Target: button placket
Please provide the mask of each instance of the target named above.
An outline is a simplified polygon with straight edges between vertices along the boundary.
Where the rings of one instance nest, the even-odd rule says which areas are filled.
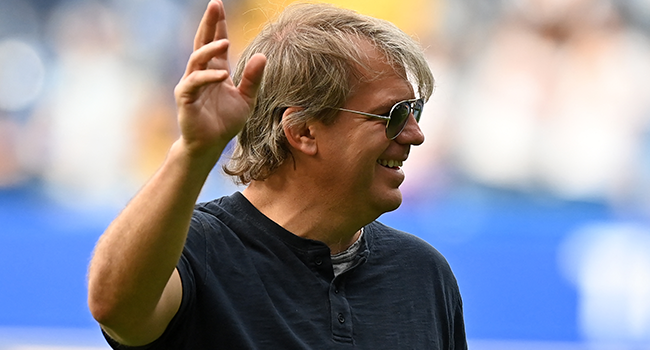
[[[309,268],[319,275],[328,283],[333,277],[333,269],[330,260],[329,255],[330,249],[326,247],[310,250],[308,253],[308,264]]]
[[[333,335],[333,339],[344,342],[352,342],[352,323],[351,310],[345,294],[345,289],[343,284],[343,280],[338,277],[331,282],[330,287],[330,292],[331,322]]]

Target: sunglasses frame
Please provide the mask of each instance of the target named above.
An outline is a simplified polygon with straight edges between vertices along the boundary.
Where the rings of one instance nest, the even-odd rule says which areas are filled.
[[[337,110],[353,113],[369,117],[378,119],[387,120],[386,129],[386,137],[392,140],[398,137],[401,133],[405,127],[408,121],[409,116],[413,114],[418,123],[422,113],[424,102],[424,98],[415,98],[417,99],[412,99],[400,101],[394,104],[391,108],[390,112],[386,115],[380,115],[369,113],[353,110],[342,108],[337,108]],[[388,133],[389,131],[389,126],[392,120],[392,115],[396,108],[405,103],[408,107],[408,114],[402,125],[394,136],[391,137]],[[419,114],[415,112],[419,110]],[[419,105],[419,109],[417,108]]]

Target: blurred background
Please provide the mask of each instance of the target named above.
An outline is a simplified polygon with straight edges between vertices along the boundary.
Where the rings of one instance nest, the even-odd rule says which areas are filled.
[[[336,4],[391,21],[422,42],[438,85],[420,122],[428,141],[415,149],[405,166],[404,203],[397,211],[385,214],[380,221],[425,238],[448,258],[456,274],[464,300],[467,333],[471,349],[650,349],[650,0],[334,0]],[[161,162],[177,134],[173,89],[183,72],[206,0],[1,0],[0,5],[0,350],[108,349],[86,307],[85,273],[95,242],[112,219]],[[290,2],[270,0],[224,0],[228,17],[232,61],[264,23]],[[217,170],[205,186],[200,200],[207,200],[239,190]]]

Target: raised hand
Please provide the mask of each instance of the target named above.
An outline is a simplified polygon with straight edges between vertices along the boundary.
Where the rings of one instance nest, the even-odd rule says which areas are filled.
[[[247,62],[240,85],[234,86],[229,70],[227,29],[223,4],[220,0],[212,0],[208,5],[195,36],[194,51],[191,55],[184,75],[175,89],[179,123],[181,130],[181,139],[191,156],[211,156],[215,162],[228,142],[243,128],[260,85],[266,61],[265,55],[257,54]]]
[[[175,90],[179,122],[182,134],[179,140],[173,144],[164,163],[107,229],[97,245],[89,271],[89,306],[93,315],[111,337],[126,345],[145,345],[160,337],[180,306],[183,293],[181,279],[175,268],[182,253],[194,207],[206,178],[226,145],[242,128],[249,114],[259,88],[266,61],[263,55],[255,55],[247,63],[240,85],[235,87],[229,75],[227,32],[223,4],[218,0],[214,0],[209,3],[196,35],[194,48],[185,73]]]

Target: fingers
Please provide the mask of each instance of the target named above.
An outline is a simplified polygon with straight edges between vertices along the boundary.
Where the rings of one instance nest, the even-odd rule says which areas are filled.
[[[250,101],[254,100],[261,83],[266,62],[266,57],[262,54],[259,53],[252,56],[246,65],[243,72],[241,81],[238,87],[240,93]]]
[[[228,63],[227,61],[219,62],[218,59],[223,56],[227,52],[229,45],[228,40],[222,40],[211,42],[201,47],[192,53],[188,61],[185,74],[186,77],[193,72],[198,70],[213,69],[218,69],[229,70]],[[217,60],[212,59],[217,58]],[[209,66],[212,61],[212,64]]]
[[[222,82],[229,78],[229,73],[224,70],[198,70],[193,72],[179,82],[174,91],[176,97],[177,103],[191,103],[199,97],[196,93],[203,87],[207,85]]]
[[[227,39],[227,29],[223,4],[220,0],[211,0],[207,7],[195,36],[194,45],[194,51],[205,45],[216,40]]]
[[[227,38],[227,33],[224,9],[221,0],[211,0],[208,5],[201,21],[194,40],[194,50],[189,59],[183,79],[177,86],[177,96],[188,94],[188,96],[196,92],[202,87],[208,84],[220,82],[228,78],[229,72],[229,65],[227,61],[227,52],[229,45]]]
[[[229,44],[228,40],[218,40],[220,41],[211,42],[194,51],[191,55],[183,78],[177,87],[177,96],[185,95],[189,96],[196,92],[202,87],[208,84],[221,82],[229,78],[228,62],[224,62],[220,64],[212,64],[216,67],[208,67],[209,63],[215,61],[214,58],[227,51]]]
[[[223,3],[221,3],[221,9],[219,19],[217,22],[216,27],[216,32],[213,38],[213,40],[217,40],[226,39],[228,38],[227,31],[226,19],[225,14],[225,9],[223,5]]]
[[[190,56],[184,77],[177,86],[176,93],[177,97],[183,96],[188,97],[192,95],[205,85],[221,82],[227,79],[229,75],[229,64],[227,58],[229,43],[227,39],[227,28],[223,3],[219,0],[211,0],[207,7],[195,36],[194,45],[194,51]],[[260,86],[267,58],[261,54],[256,54],[246,64],[238,89],[241,95],[251,103],[255,97]]]

